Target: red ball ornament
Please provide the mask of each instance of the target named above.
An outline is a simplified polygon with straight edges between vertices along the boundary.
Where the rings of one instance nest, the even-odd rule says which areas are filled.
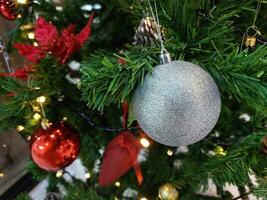
[[[5,18],[9,20],[15,20],[17,17],[16,8],[17,10],[17,4],[13,1],[15,0],[0,0],[0,14]]]
[[[48,171],[56,171],[65,167],[69,165],[78,157],[80,150],[80,138],[78,133],[66,124],[64,122],[60,122],[51,125],[47,130],[41,129],[36,130],[30,140],[30,150],[31,156],[34,162],[41,168]]]

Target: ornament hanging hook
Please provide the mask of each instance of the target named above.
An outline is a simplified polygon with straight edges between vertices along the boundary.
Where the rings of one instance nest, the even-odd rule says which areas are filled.
[[[256,25],[256,23],[260,10],[261,10],[262,2],[261,0],[258,0],[257,6],[255,10],[255,14],[252,25],[248,27],[246,31],[243,35],[241,46],[241,50],[242,52],[242,47],[245,41],[245,38],[248,37],[252,37],[253,39],[253,44],[250,45],[255,46],[257,38],[256,40],[256,36],[258,35],[261,35],[261,33]],[[254,31],[254,35],[250,35],[249,31],[252,30]],[[248,43],[247,45],[249,45]]]
[[[171,62],[172,61],[171,57],[169,53],[166,49],[164,45],[164,43],[161,30],[159,18],[158,12],[157,5],[156,1],[154,0],[154,8],[155,12],[154,12],[150,2],[150,0],[148,0],[148,2],[151,12],[153,20],[157,23],[156,24],[157,32],[161,47],[161,51],[160,58],[162,64],[166,64]]]
[[[260,10],[261,10],[262,2],[261,0],[258,0],[258,2],[255,12],[255,14],[252,26],[254,29],[256,22],[256,21],[258,17]]]
[[[5,70],[9,73],[15,72],[14,71],[14,70],[10,63],[10,59],[5,46],[3,40],[1,36],[0,37],[0,54],[2,53],[4,60],[6,68]]]

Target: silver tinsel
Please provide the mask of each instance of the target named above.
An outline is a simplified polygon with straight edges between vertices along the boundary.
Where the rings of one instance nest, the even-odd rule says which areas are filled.
[[[208,73],[198,66],[188,62],[180,61],[175,61],[170,63],[156,66],[153,71],[153,73],[146,76],[143,85],[138,87],[134,95],[133,102],[133,108],[135,116],[141,128],[154,140],[165,145],[172,146],[183,146],[195,143],[207,136],[214,127],[215,126],[220,114],[221,104],[220,93],[213,79]]]

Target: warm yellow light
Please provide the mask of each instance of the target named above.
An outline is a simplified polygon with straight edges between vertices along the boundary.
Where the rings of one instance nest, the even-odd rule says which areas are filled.
[[[24,4],[24,5],[29,3],[29,1],[27,0],[17,0],[17,3],[20,4]]]
[[[42,117],[39,113],[35,113],[33,117],[35,121],[36,120],[37,121],[41,119]]]
[[[139,200],[149,200],[147,198],[143,197]]]
[[[118,182],[115,182],[115,186],[118,187],[120,187],[121,183],[120,185],[120,182],[116,181]]]
[[[5,144],[3,144],[3,148],[7,148],[7,145]]]
[[[19,14],[18,13],[17,18],[21,18],[22,16],[23,15]]]
[[[228,153],[224,150],[224,148],[220,146],[217,146],[214,151],[215,151],[216,156],[217,155],[224,156]]]
[[[3,178],[5,176],[4,173],[0,173],[0,178]]]
[[[28,136],[27,139],[29,142],[31,140],[31,136]]]
[[[35,40],[35,36],[34,32],[29,32],[27,35],[29,39],[33,40],[34,38]]]
[[[69,119],[67,117],[63,117],[63,121],[67,121]]]
[[[20,28],[22,31],[29,30],[33,29],[34,27],[34,25],[30,23],[31,24],[27,24],[20,26]]]
[[[168,149],[167,154],[169,156],[173,156],[173,152],[174,153],[171,149]]]
[[[116,197],[114,197],[114,200],[120,200]]]
[[[58,170],[60,171],[57,171],[56,176],[58,178],[62,176],[63,175],[63,171],[62,170]]]
[[[91,177],[91,175],[88,171],[85,175],[86,180],[87,179],[90,179]]]
[[[44,96],[39,96],[41,97],[37,97],[36,100],[38,103],[42,104],[46,102],[46,97]]]
[[[24,126],[20,125],[19,124],[16,128],[16,129],[18,132],[22,132],[25,128]]]
[[[41,110],[40,106],[36,105],[33,105],[32,108],[34,112],[41,112]]]
[[[33,45],[37,47],[39,46],[38,42],[34,42]]]
[[[141,137],[140,142],[143,147],[148,148],[150,146],[150,142],[145,138],[142,138]]]

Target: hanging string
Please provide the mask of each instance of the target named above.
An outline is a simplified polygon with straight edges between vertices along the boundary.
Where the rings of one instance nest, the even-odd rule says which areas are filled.
[[[148,3],[152,16],[153,19],[156,23],[157,32],[161,47],[161,56],[160,54],[161,61],[163,64],[170,63],[171,61],[170,55],[166,49],[164,45],[163,37],[162,34],[160,24],[158,12],[157,5],[156,1],[154,0],[154,7],[155,13],[153,10],[152,6],[150,2],[150,0],[148,0]]]
[[[261,0],[258,0],[257,8],[256,9],[254,18],[253,22],[252,27],[255,27],[255,24],[259,14],[262,4]]]
[[[151,5],[150,1],[148,0],[150,9],[151,11],[152,17],[153,19],[156,23],[157,32],[158,36],[161,46],[161,50],[163,51],[165,49],[162,35],[160,25],[158,13],[156,1],[154,0],[154,7],[156,14],[156,16]]]
[[[10,59],[5,47],[2,37],[0,35],[0,53],[4,54],[3,55],[4,60],[6,67],[6,71],[9,73],[13,73],[14,71],[13,67],[10,65]]]

